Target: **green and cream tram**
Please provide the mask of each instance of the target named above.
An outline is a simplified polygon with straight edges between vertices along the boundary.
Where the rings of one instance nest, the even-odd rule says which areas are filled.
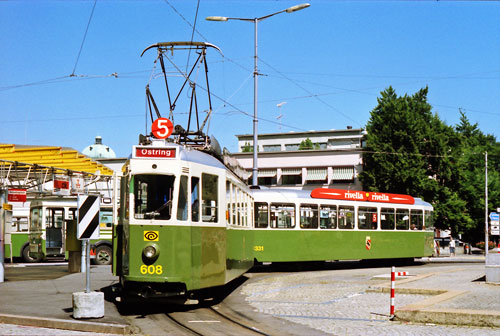
[[[408,259],[433,255],[433,228],[432,217],[433,207],[420,199],[405,195],[319,188],[312,191],[276,189],[252,190],[255,202],[254,206],[255,212],[254,252],[256,260],[260,262],[288,262],[334,260],[383,259],[393,259],[397,258]]]
[[[124,165],[120,188],[121,192],[118,213],[118,222],[114,229],[113,241],[115,254],[113,268],[114,274],[119,276],[125,295],[140,296],[145,298],[181,295],[192,296],[197,290],[226,284],[248,270],[253,264],[253,249],[252,229],[253,201],[248,186],[218,159],[209,153],[187,146],[172,143],[162,139],[153,139],[142,145],[134,146],[130,160]]]
[[[67,221],[75,219],[77,211],[77,201],[76,197],[69,198],[54,197],[32,200],[30,204],[29,225],[29,243],[24,244],[23,253],[24,258],[32,262],[37,262],[47,257],[54,257],[65,256],[66,250],[66,225]],[[95,240],[91,240],[92,250],[95,254],[94,263],[100,265],[110,265],[112,256],[112,231],[113,213],[111,199],[107,198],[101,198],[101,200],[109,200],[109,203],[101,203],[99,228],[100,232],[99,238]]]

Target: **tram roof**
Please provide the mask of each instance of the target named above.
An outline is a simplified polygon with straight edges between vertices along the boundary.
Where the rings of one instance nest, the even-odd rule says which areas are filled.
[[[312,191],[308,190],[303,190],[285,189],[261,187],[261,189],[252,189],[252,192],[256,198],[260,195],[266,195],[266,197],[270,197],[271,199],[275,196],[283,197],[291,200],[298,198],[308,199],[312,199],[310,195]],[[425,201],[420,198],[414,198],[415,203],[412,205],[432,207],[432,205]]]
[[[28,169],[33,167],[49,169],[55,173],[65,174],[69,171],[95,175],[112,176],[114,171],[71,148],[54,146],[36,146],[8,144],[0,144],[0,160],[4,166],[14,165],[17,170],[24,168]]]

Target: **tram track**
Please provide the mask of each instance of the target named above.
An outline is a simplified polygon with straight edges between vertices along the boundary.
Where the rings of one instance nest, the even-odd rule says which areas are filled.
[[[186,332],[186,334],[203,336],[208,335],[270,335],[249,324],[249,320],[244,321],[239,317],[232,316],[222,307],[217,305],[212,307],[201,307],[192,311],[182,312],[175,312],[165,313],[166,318],[177,327]]]

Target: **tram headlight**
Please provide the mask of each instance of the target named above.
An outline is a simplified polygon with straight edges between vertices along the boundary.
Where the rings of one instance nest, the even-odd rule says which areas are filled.
[[[155,244],[151,244],[146,246],[145,246],[142,253],[143,255],[143,259],[146,261],[153,262],[158,258],[159,254],[159,247]]]

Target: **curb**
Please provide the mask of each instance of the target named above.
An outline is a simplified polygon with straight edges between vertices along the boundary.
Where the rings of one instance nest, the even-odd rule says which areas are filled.
[[[428,309],[424,310],[408,309],[404,307],[395,312],[395,317],[397,320],[410,322],[423,323],[427,323],[446,324],[487,327],[500,327],[500,313],[495,311],[479,310],[472,310],[450,309],[445,310],[439,309]]]
[[[85,321],[69,320],[57,319],[53,318],[35,317],[5,314],[0,314],[0,323],[48,328],[68,330],[100,333],[117,334],[123,335],[128,333],[130,329],[128,325],[117,324]]]

